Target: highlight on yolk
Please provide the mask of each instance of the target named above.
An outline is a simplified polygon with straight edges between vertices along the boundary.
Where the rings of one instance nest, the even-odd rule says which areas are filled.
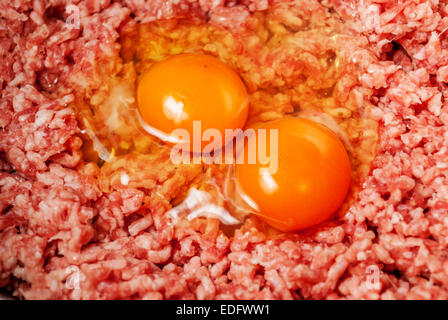
[[[186,129],[191,139],[193,138],[193,121],[200,121],[201,128],[200,134],[209,129],[219,130],[221,137],[225,137],[225,129],[238,129],[244,127],[248,114],[248,96],[246,88],[240,77],[235,71],[215,57],[201,54],[180,54],[154,64],[142,75],[137,88],[137,98],[140,115],[144,122],[159,133],[163,133],[164,137],[159,137],[169,142],[180,143],[171,134],[174,129]],[[202,148],[210,142],[203,142]],[[229,142],[222,140],[223,144]]]
[[[349,158],[343,144],[337,136],[325,126],[306,119],[294,118],[286,118],[265,123],[257,127],[256,131],[260,129],[266,129],[266,143],[260,143],[258,134],[249,137],[244,148],[244,153],[239,153],[236,169],[236,177],[239,187],[244,195],[256,209],[257,213],[265,222],[282,231],[297,231],[320,223],[326,220],[337,211],[344,201],[349,188],[351,177],[351,167]],[[269,144],[271,133],[270,129],[277,129],[278,139],[277,149],[278,163],[276,171],[268,172],[269,164],[258,161],[252,164],[248,163],[248,146],[252,143],[256,142],[258,152],[262,151],[270,158],[274,157],[275,149]]]

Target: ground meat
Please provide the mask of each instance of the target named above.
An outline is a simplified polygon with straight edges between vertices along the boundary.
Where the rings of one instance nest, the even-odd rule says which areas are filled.
[[[448,241],[448,165],[447,50],[448,6],[438,1],[321,1],[289,0],[253,1],[136,1],[69,1],[17,0],[0,4],[0,247],[0,284],[18,297],[29,299],[217,299],[342,299],[346,298],[387,299],[448,299]],[[369,116],[379,123],[379,142],[371,168],[346,215],[339,221],[314,228],[303,234],[268,236],[262,224],[252,216],[231,236],[223,233],[217,220],[195,219],[174,227],[165,213],[173,199],[194,181],[198,169],[169,167],[164,156],[155,156],[128,167],[125,162],[104,169],[82,159],[78,124],[74,110],[68,106],[79,95],[94,105],[108,91],[103,84],[123,69],[119,56],[118,34],[138,21],[144,22],[173,17],[208,17],[210,23],[242,33],[255,28],[252,16],[268,8],[285,23],[275,30],[306,30],[305,14],[312,25],[334,24],[357,38],[345,51],[349,61],[359,72],[348,71],[332,93],[338,101],[357,107],[367,102],[373,106]],[[321,72],[312,53],[279,51],[258,61],[272,69],[250,81],[261,87],[268,84],[280,87],[300,73],[314,74]],[[113,177],[125,170],[143,170],[141,179],[130,185],[123,184],[118,176],[103,183],[101,173]],[[65,8],[79,13],[79,28],[72,28],[76,19]],[[144,162],[149,170],[141,169]]]

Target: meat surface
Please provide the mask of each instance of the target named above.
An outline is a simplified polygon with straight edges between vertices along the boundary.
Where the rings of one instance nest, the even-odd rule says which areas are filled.
[[[447,91],[448,71],[448,5],[440,1],[300,0],[239,1],[191,0],[100,0],[16,0],[0,3],[0,284],[19,298],[30,299],[448,299],[448,120]],[[223,232],[218,219],[198,219],[174,227],[165,214],[174,199],[187,189],[201,173],[202,168],[173,166],[163,152],[142,158],[143,168],[137,162],[128,167],[125,162],[100,168],[94,163],[83,160],[82,142],[76,112],[71,106],[80,95],[93,104],[107,93],[104,83],[123,70],[119,40],[120,34],[140,23],[173,18],[201,18],[240,37],[256,28],[253,17],[266,10],[274,12],[273,20],[281,21],[275,32],[298,32],[312,26],[333,26],[344,35],[330,43],[347,64],[331,95],[342,104],[358,110],[370,105],[368,117],[379,124],[379,137],[375,157],[346,214],[340,220],[314,228],[303,234],[290,234],[270,237],[256,218],[250,218],[231,235]],[[244,79],[256,89],[271,86],[280,87],[305,73],[310,77],[322,71],[309,46],[298,54],[288,46],[271,56],[262,56],[255,45],[242,52],[239,67],[261,64],[254,72],[243,72]],[[123,169],[146,170],[137,183],[125,186],[110,178],[105,185],[101,175],[112,177]],[[279,94],[274,103],[287,111],[293,106]],[[255,98],[266,99],[261,91]]]

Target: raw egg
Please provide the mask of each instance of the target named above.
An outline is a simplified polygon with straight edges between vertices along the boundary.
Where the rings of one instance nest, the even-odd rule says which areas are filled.
[[[225,137],[225,129],[238,129],[244,126],[248,116],[248,95],[245,85],[237,73],[230,67],[216,58],[208,55],[198,54],[180,54],[156,63],[143,73],[138,84],[137,93],[138,106],[140,115],[144,122],[157,132],[159,138],[171,143],[188,143],[184,137],[179,138],[178,134],[172,134],[175,129],[185,129],[191,140],[196,133],[201,135],[208,129],[218,130],[222,137]],[[223,138],[221,145],[228,142]],[[201,143],[200,148],[204,147],[205,143]]]
[[[310,227],[326,220],[335,213],[344,201],[350,185],[351,175],[351,164],[343,143],[331,130],[324,126],[309,120],[297,118],[286,118],[262,124],[255,129],[256,133],[265,128],[266,137],[262,140],[259,134],[252,135],[247,140],[243,151],[238,155],[236,167],[236,177],[239,187],[250,205],[263,220],[272,226],[282,231],[296,231]],[[257,155],[264,154],[269,156],[270,161],[261,161],[258,157],[255,162],[250,163],[250,152],[254,153],[253,142],[257,147]],[[276,166],[272,166],[273,161],[277,161]]]

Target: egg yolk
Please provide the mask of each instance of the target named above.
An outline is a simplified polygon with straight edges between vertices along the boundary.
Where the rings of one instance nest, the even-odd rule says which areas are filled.
[[[297,118],[287,118],[266,123],[257,127],[255,131],[260,133],[259,129],[266,129],[266,139],[261,139],[258,133],[248,138],[243,152],[237,156],[236,177],[240,188],[245,197],[249,199],[256,212],[265,222],[282,231],[297,231],[320,223],[328,219],[343,204],[349,188],[351,177],[351,167],[349,158],[343,144],[337,136],[325,126],[308,120]],[[278,160],[276,171],[272,167],[272,163],[257,161],[250,163],[248,156],[251,143],[256,143],[258,155],[262,151],[272,160],[276,155]],[[274,133],[271,129],[277,129],[277,145],[270,143],[271,137]]]
[[[173,136],[173,130],[184,129],[188,132],[191,146],[194,134],[200,133],[201,135],[208,129],[218,130],[223,138],[221,145],[225,144],[225,129],[238,129],[244,127],[248,114],[248,95],[245,85],[237,73],[226,64],[211,56],[200,54],[180,54],[154,64],[141,76],[137,90],[137,97],[140,114],[145,123],[163,134],[160,138],[168,142],[179,143],[188,141],[178,140],[178,134]],[[202,148],[210,142],[201,142]],[[196,126],[200,120],[200,127]]]

